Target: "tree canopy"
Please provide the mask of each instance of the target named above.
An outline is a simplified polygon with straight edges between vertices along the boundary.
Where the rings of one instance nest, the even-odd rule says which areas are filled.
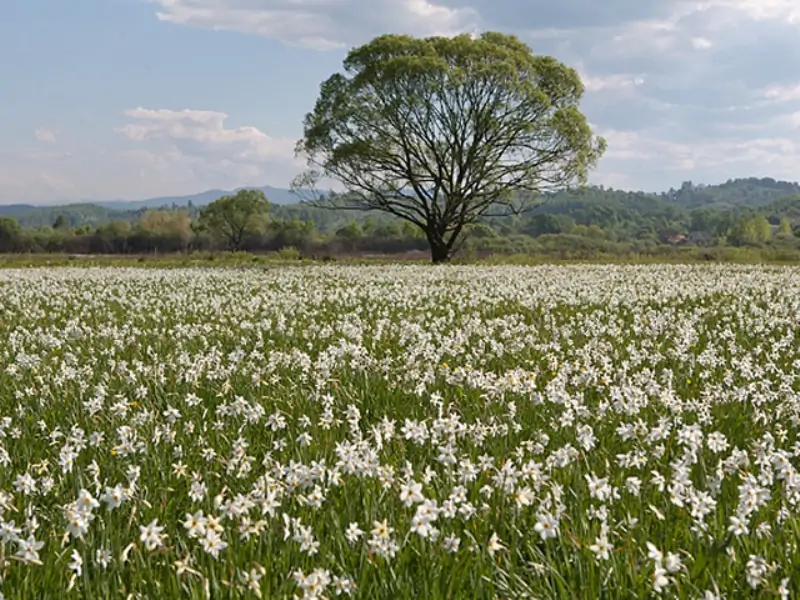
[[[383,35],[349,53],[344,62],[344,74],[335,74],[325,81],[313,111],[307,115],[298,152],[306,157],[310,170],[295,180],[295,189],[314,190],[325,179],[335,179],[345,186],[345,193],[314,197],[317,204],[352,209],[385,211],[419,226],[428,239],[434,263],[448,260],[457,249],[467,227],[486,214],[517,214],[535,203],[544,193],[583,183],[605,149],[605,141],[594,136],[578,106],[584,89],[578,73],[550,56],[539,56],[514,36],[491,32],[476,36],[414,38],[406,35]]]
[[[243,189],[232,195],[224,196],[206,206],[201,210],[198,222],[200,228],[212,234],[223,238],[227,241],[229,250],[235,251],[243,249],[244,236],[259,225],[261,217],[266,213],[269,207],[268,201],[263,191],[256,189]]]

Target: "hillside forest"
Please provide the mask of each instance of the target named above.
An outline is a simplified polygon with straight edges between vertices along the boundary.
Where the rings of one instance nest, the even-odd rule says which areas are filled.
[[[579,259],[600,255],[658,255],[689,247],[713,259],[723,248],[747,248],[792,258],[800,255],[800,185],[768,178],[735,179],[719,185],[697,185],[690,182],[661,193],[630,192],[595,186],[575,191],[554,193],[537,200],[535,208],[526,214],[497,218],[484,218],[470,229],[460,255],[470,258],[491,255],[540,255]],[[111,203],[37,207],[21,205],[0,206],[0,253],[141,254],[224,250],[225,243],[197,225],[202,205],[189,202],[183,205],[174,202],[157,208],[114,208]],[[420,253],[428,247],[424,236],[413,225],[385,214],[319,208],[304,203],[282,204],[271,202],[265,215],[245,234],[241,249],[254,253],[277,252],[296,257],[328,257]]]

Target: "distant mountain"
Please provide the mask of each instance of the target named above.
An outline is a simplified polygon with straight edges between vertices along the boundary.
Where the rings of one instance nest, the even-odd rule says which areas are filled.
[[[25,204],[10,204],[8,205],[0,205],[0,216],[10,216],[14,217],[18,214],[36,210],[43,207]]]
[[[757,210],[773,221],[785,216],[800,226],[800,185],[795,182],[778,181],[770,178],[740,178],[716,185],[706,185],[684,182],[679,188],[657,193],[636,192],[593,186],[583,190],[555,193],[537,209],[536,214],[567,217],[579,225],[594,225],[630,236],[649,229],[683,231],[709,228],[709,213],[728,216],[730,221]],[[112,221],[134,221],[140,219],[143,212],[150,209],[193,206],[196,210],[225,195],[236,192],[216,189],[190,195],[160,197],[137,201],[103,201],[44,206],[22,204],[0,205],[0,217],[15,218],[23,227],[50,227],[60,215],[74,228],[83,226],[96,227]],[[278,219],[312,220],[322,230],[335,230],[354,219],[364,221],[376,217],[371,213],[357,213],[319,209],[299,204],[299,199],[288,190],[267,186],[262,188],[273,207],[271,213]]]
[[[92,204],[115,210],[131,210],[150,209],[175,206],[187,206],[190,202],[195,206],[204,206],[213,202],[223,196],[231,194],[242,188],[236,190],[228,191],[216,189],[190,195],[180,196],[159,197],[137,201],[120,201],[122,200],[92,202]],[[284,205],[298,202],[298,198],[287,189],[266,186],[261,188],[271,204]]]

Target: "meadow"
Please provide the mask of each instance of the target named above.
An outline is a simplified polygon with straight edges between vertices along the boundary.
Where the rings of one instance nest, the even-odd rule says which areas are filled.
[[[302,598],[423,599],[490,598],[791,598],[800,586],[800,473],[800,268],[742,266],[383,266],[247,268],[40,268],[0,270],[0,588],[4,598]]]

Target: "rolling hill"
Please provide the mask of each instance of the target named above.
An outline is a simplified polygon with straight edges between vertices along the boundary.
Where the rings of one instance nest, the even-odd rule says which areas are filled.
[[[115,210],[137,210],[176,206],[182,207],[191,204],[198,207],[207,205],[223,196],[237,192],[237,190],[224,190],[214,189],[195,194],[180,196],[157,197],[138,201],[122,201],[118,200],[94,202],[92,204]],[[292,194],[290,190],[267,186],[260,188],[271,203],[281,205],[297,203],[297,197]]]
[[[729,217],[757,211],[772,219],[787,217],[796,225],[800,225],[800,184],[767,178],[740,178],[716,185],[696,185],[686,181],[678,188],[659,193],[627,191],[594,186],[578,191],[555,193],[535,213],[567,218],[580,225],[593,225],[631,235],[644,229],[683,231],[706,227],[710,214]],[[196,210],[231,192],[217,189],[184,196],[167,196],[135,201],[114,200],[46,206],[20,204],[0,205],[0,217],[13,217],[24,227],[50,227],[59,216],[64,216],[71,227],[89,226],[94,227],[113,221],[137,220],[145,210],[191,206]],[[267,186],[262,188],[273,207],[272,212],[277,218],[313,220],[320,229],[336,228],[352,219],[362,221],[370,216],[364,213],[334,213],[300,204],[290,190]]]

